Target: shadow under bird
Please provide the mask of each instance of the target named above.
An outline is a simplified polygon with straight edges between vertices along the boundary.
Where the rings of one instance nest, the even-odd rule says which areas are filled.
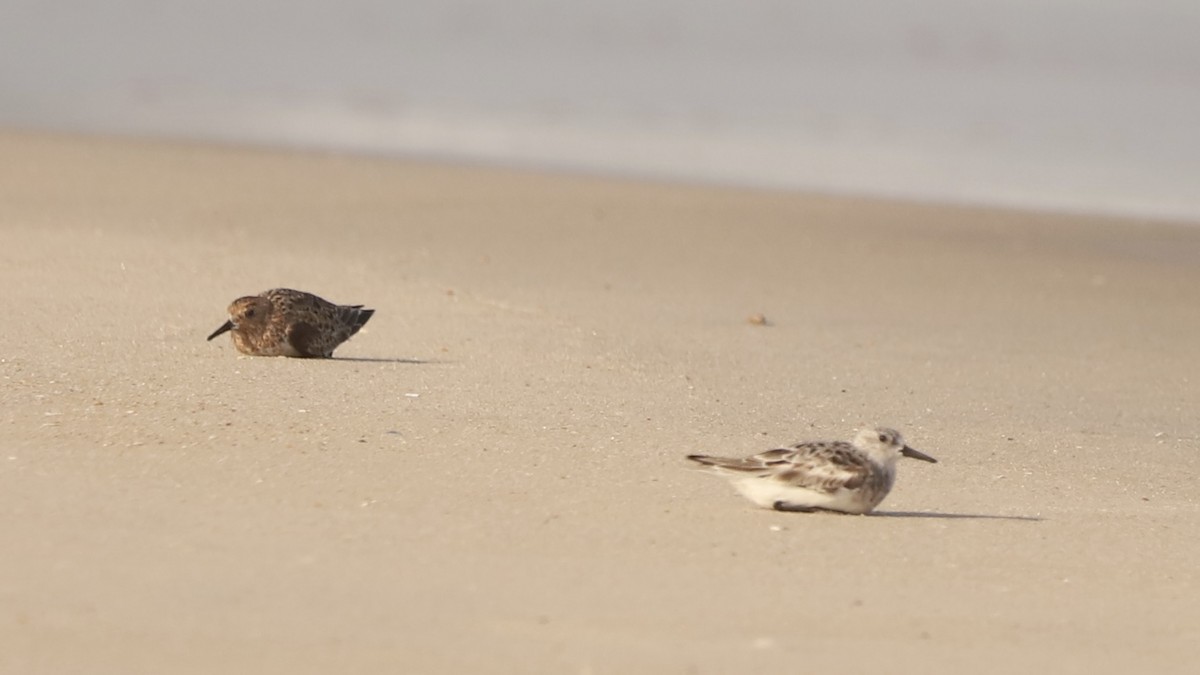
[[[359,331],[373,315],[374,309],[364,309],[362,305],[337,305],[310,293],[289,289],[279,288],[266,291],[258,295],[238,298],[227,308],[230,318],[206,339],[210,341],[225,332],[230,332],[235,346],[242,354],[258,356],[284,356],[306,358],[330,358],[335,349]]]
[[[689,454],[688,459],[703,465],[707,471],[728,478],[742,495],[761,507],[796,512],[833,511],[854,514],[868,514],[885,498],[894,484],[897,460],[902,456],[933,463],[937,460],[906,445],[899,431],[884,427],[860,429],[852,442],[836,441],[803,442],[739,459]]]

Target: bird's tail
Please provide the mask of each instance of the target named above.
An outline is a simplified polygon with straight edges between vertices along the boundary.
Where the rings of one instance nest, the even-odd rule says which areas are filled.
[[[693,461],[714,472],[723,474],[753,472],[758,472],[764,469],[762,463],[750,458],[741,459],[694,454],[687,455],[687,459]]]
[[[354,306],[343,306],[341,314],[343,319],[351,328],[350,335],[357,333],[368,321],[373,315],[376,310],[370,309],[363,309],[362,305]]]

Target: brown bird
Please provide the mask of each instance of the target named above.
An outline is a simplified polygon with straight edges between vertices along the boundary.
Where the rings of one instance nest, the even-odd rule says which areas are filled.
[[[374,313],[374,309],[363,309],[362,305],[345,306],[331,303],[313,294],[289,289],[280,288],[266,291],[258,295],[238,298],[227,308],[231,318],[209,336],[209,341],[228,331],[238,352],[249,355],[329,358],[336,348],[360,330]]]

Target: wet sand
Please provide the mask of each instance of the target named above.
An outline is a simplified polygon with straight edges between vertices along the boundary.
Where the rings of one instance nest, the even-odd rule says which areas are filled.
[[[0,582],[0,671],[18,673],[575,673],[928,672],[1185,673],[1200,659],[1200,417],[1200,227],[201,146],[0,134],[0,306],[9,323],[0,338],[0,538],[9,545]],[[894,426],[941,463],[902,462],[897,487],[874,517],[784,514],[754,508],[722,481],[687,468],[686,453],[747,454],[802,439],[847,437],[863,422]],[[232,298],[282,285],[378,310],[371,322],[329,361],[239,357],[227,339],[205,342]]]

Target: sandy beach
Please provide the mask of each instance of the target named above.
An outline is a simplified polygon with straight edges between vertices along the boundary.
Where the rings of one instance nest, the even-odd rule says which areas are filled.
[[[0,307],[9,322],[0,339],[0,538],[8,544],[0,580],[0,673],[758,673],[763,672],[1192,673],[1200,656],[1200,226],[1176,225],[219,147],[0,133]],[[785,514],[755,508],[720,480],[688,469],[686,453],[744,455],[804,439],[848,438],[859,425],[892,425],[941,463],[902,462],[896,488],[873,517]],[[205,342],[233,298],[281,285],[376,309],[374,319],[331,360],[240,357],[226,338]]]

